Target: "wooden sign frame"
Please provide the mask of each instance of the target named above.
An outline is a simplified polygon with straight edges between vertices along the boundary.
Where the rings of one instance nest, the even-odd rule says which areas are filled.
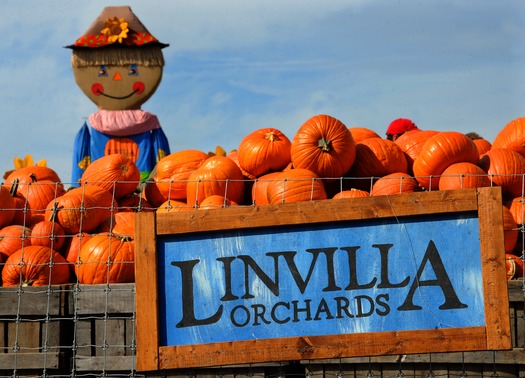
[[[136,213],[136,283],[137,371],[145,371],[260,363],[276,361],[307,360],[333,358],[441,352],[487,350],[505,350],[511,348],[510,326],[504,248],[501,189],[497,187],[448,191],[438,191],[371,197],[304,202],[275,205],[230,207],[213,210],[172,213],[160,213],[148,212]],[[413,217],[436,214],[473,213],[477,214],[479,225],[482,280],[486,326],[407,331],[341,334],[335,336],[295,337],[247,340],[194,345],[160,346],[158,282],[157,236],[293,225],[360,220]]]

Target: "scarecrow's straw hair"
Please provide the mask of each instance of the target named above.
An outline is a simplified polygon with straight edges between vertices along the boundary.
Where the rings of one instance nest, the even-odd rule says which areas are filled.
[[[164,58],[161,48],[157,46],[144,46],[140,47],[115,47],[87,48],[79,48],[73,49],[71,63],[73,67],[82,67],[102,65],[113,65],[120,66],[132,64],[136,64],[144,66],[164,66]]]

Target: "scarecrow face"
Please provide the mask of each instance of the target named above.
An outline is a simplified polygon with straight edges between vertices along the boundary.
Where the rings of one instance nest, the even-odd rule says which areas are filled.
[[[101,110],[129,110],[140,109],[140,107],[156,90],[161,80],[163,68],[162,66],[146,66],[138,64],[132,64],[128,65],[98,65],[78,67],[73,67],[74,76],[77,84],[88,98],[90,98]]]

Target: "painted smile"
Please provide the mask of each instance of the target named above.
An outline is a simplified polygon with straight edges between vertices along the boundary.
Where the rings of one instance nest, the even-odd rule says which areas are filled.
[[[144,83],[140,82],[135,82],[133,85],[132,92],[124,96],[114,96],[106,93],[105,94],[103,85],[99,83],[94,83],[91,88],[92,93],[97,96],[103,96],[108,98],[122,100],[122,99],[126,99],[134,95],[135,94],[139,94],[143,93],[145,88]]]

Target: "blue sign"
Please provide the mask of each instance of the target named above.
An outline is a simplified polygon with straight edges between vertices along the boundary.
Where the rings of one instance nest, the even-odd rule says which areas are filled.
[[[481,268],[479,223],[474,212],[459,215],[421,216],[399,221],[393,218],[265,228],[220,232],[158,236],[160,346],[169,346],[304,336],[313,336],[485,326],[483,286]]]

